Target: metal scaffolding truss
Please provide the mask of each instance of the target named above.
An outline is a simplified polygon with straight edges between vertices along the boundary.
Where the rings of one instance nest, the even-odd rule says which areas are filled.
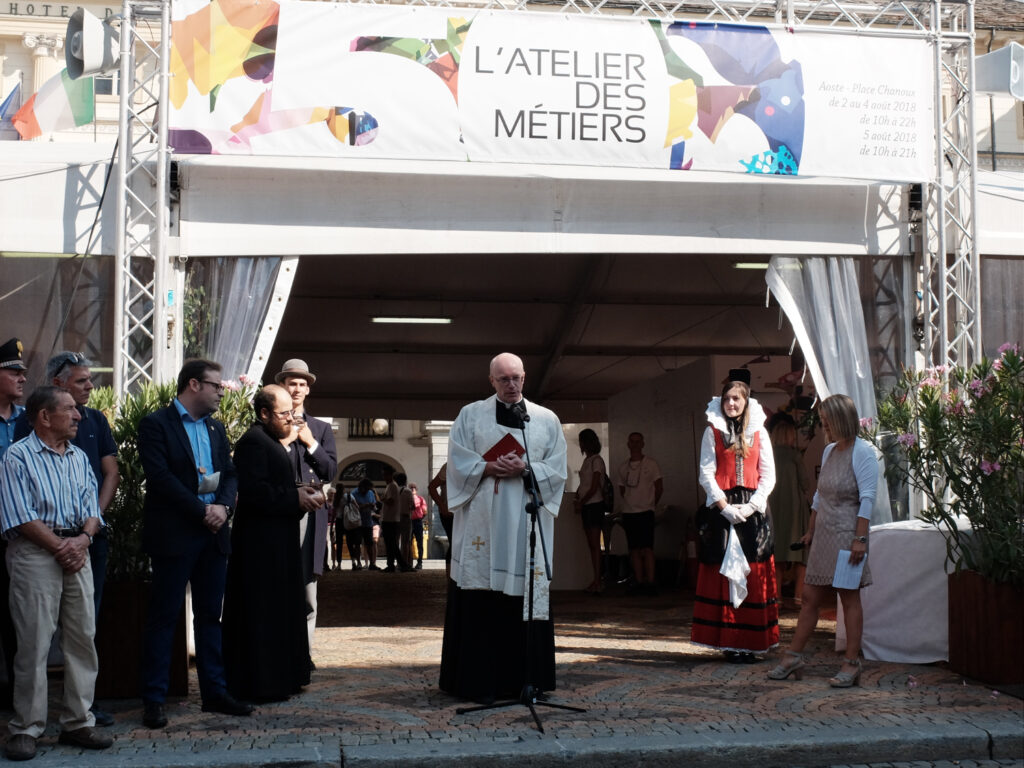
[[[980,318],[980,267],[976,236],[976,137],[974,125],[974,74],[973,35],[952,35],[935,49],[936,98],[946,102],[936,104],[936,177],[929,186],[924,205],[924,245],[919,269],[922,277],[922,311],[925,331],[921,350],[927,363],[970,365],[982,356]],[[973,4],[965,3],[963,27],[973,33]]]
[[[169,284],[175,271],[166,254],[169,235],[169,158],[166,111],[159,106],[167,103],[170,38],[170,2],[124,0],[120,28],[120,99],[117,166],[115,336],[118,352],[114,372],[114,385],[117,392],[126,392],[158,377],[173,375],[173,361],[180,356],[180,334],[173,319],[174,296]],[[159,20],[160,34],[155,44],[138,34],[143,23],[151,40],[153,20]]]
[[[805,29],[828,33],[927,39],[934,47],[936,170],[923,195],[920,246],[915,265],[918,273],[918,309],[914,318],[924,364],[971,363],[980,353],[980,276],[975,232],[976,154],[973,120],[973,0],[933,0],[929,2],[841,2],[837,0],[662,1],[646,0],[409,0],[406,4],[463,9],[542,12],[762,25],[794,31]],[[121,392],[142,382],[173,377],[181,358],[181,269],[169,256],[169,162],[166,108],[152,109],[167,103],[170,35],[169,0],[124,0],[122,26],[120,146],[118,185],[118,303],[115,329],[121,353],[115,371],[115,385]],[[144,18],[148,29],[156,16],[160,18],[160,38],[154,48],[136,33],[136,25]],[[391,0],[349,0],[352,4],[391,5]]]

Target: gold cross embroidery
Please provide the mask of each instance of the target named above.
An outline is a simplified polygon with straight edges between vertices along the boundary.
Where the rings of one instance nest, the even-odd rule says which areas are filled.
[[[481,547],[486,545],[486,542],[477,536],[475,540],[470,544],[475,547],[478,552]]]
[[[538,566],[534,568],[533,575],[536,580],[545,575],[544,570]]]

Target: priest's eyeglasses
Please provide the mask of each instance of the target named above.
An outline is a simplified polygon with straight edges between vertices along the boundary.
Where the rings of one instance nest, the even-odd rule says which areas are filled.
[[[287,410],[278,412],[273,410],[273,415],[283,420],[294,417],[295,411],[293,410]]]
[[[505,386],[516,385],[520,385],[524,381],[524,376],[505,376],[503,377],[497,377],[496,380],[501,384]]]

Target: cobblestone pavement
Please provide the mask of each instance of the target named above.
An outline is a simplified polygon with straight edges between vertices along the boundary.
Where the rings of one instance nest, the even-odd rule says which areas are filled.
[[[1024,766],[1024,716],[1020,699],[962,679],[944,666],[866,662],[860,688],[833,690],[826,684],[840,658],[831,648],[833,624],[822,621],[809,649],[814,657],[802,681],[774,682],[766,679],[768,664],[732,665],[688,642],[692,595],[682,589],[667,589],[659,597],[628,597],[617,587],[600,596],[578,593],[554,593],[559,688],[551,700],[585,708],[584,714],[538,707],[545,732],[540,734],[524,705],[463,715],[455,714],[461,703],[437,690],[445,584],[444,572],[436,567],[410,574],[339,571],[327,573],[320,582],[321,617],[313,656],[318,669],[305,693],[287,702],[263,706],[249,719],[201,713],[193,671],[190,697],[168,704],[169,727],[155,732],[142,727],[139,701],[101,702],[116,718],[114,747],[96,754],[56,745],[59,682],[51,690],[51,723],[33,765],[52,766],[171,768],[178,766],[373,766],[439,766],[556,765],[617,766],[863,766]],[[783,643],[795,627],[796,613],[782,615]]]

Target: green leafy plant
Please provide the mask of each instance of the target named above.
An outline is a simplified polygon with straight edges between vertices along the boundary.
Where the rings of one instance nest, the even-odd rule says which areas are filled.
[[[141,388],[118,399],[110,387],[93,389],[89,405],[104,412],[111,425],[113,436],[118,448],[118,462],[121,479],[114,499],[103,515],[110,529],[110,552],[106,577],[112,581],[146,580],[150,572],[149,559],[142,550],[141,543],[145,480],[137,439],[139,422],[147,415],[170,404],[176,393],[176,387],[173,381],[161,384],[146,383]],[[236,382],[225,381],[225,392],[215,417],[224,424],[232,446],[252,422],[251,400],[257,385],[243,376]]]
[[[878,424],[865,424],[864,435],[880,446],[886,443],[890,475],[922,493],[926,503],[920,517],[939,526],[946,539],[948,560],[956,570],[975,570],[992,581],[1024,586],[1024,358],[1016,345],[1003,345],[996,360],[985,359],[970,368],[941,366],[920,371],[904,371],[893,390],[880,402]],[[970,523],[968,529],[960,526],[964,518]]]
[[[254,417],[252,406],[252,400],[258,388],[258,383],[242,374],[237,381],[223,380],[225,390],[215,417],[224,424],[230,444],[233,446],[251,425]]]

